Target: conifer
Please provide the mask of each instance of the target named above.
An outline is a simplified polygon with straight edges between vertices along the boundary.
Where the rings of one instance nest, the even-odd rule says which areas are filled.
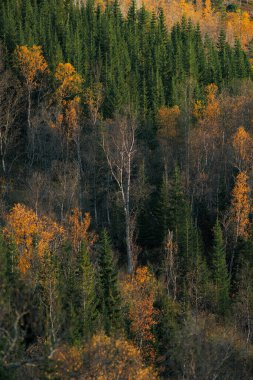
[[[103,318],[104,329],[107,334],[112,334],[120,328],[121,324],[121,306],[120,291],[119,293],[117,274],[114,262],[110,239],[108,234],[105,229],[102,233],[101,241],[101,245],[99,257],[99,308]]]
[[[215,299],[214,299],[216,311],[222,314],[226,312],[229,305],[229,278],[228,271],[226,263],[226,256],[221,227],[219,222],[217,218],[217,220],[214,229],[214,238],[212,256],[212,275],[214,283]]]

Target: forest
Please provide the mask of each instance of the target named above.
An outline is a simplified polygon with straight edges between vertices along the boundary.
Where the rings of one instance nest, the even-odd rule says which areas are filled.
[[[252,3],[215,0],[108,1],[98,0],[1,0],[0,5],[0,380],[154,380],[161,379],[184,380],[228,380],[253,379],[253,34]]]

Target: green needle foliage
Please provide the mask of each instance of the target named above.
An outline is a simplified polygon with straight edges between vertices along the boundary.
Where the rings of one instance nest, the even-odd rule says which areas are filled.
[[[224,314],[227,310],[229,305],[229,290],[230,284],[228,272],[226,262],[226,255],[222,233],[221,227],[218,218],[214,228],[214,239],[212,255],[212,273],[214,285],[214,300],[216,311],[220,313],[220,314]]]
[[[119,290],[118,285],[118,279],[117,272],[115,267],[112,249],[110,239],[108,234],[106,230],[102,231],[101,243],[101,247],[99,257],[99,306],[101,313],[103,317],[103,321],[104,329],[107,334],[112,334],[116,331],[121,327],[121,299]]]

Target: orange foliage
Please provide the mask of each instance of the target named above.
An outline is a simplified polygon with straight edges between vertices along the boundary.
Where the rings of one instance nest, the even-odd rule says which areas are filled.
[[[94,243],[96,241],[97,237],[94,233],[88,232],[89,228],[90,228],[91,218],[90,214],[87,211],[84,216],[85,217],[82,217],[82,213],[77,209],[79,208],[74,208],[72,211],[71,215],[69,218],[69,237],[72,243],[73,248],[77,251],[80,247],[82,241],[84,241],[87,247],[91,247]]]
[[[180,110],[178,106],[171,107],[166,107],[164,106],[159,109],[157,114],[158,134],[161,137],[175,137],[177,132],[176,127],[177,121],[180,115]]]
[[[38,77],[48,72],[48,66],[45,60],[43,55],[41,46],[34,45],[30,48],[26,46],[18,46],[15,51],[15,55],[19,69],[26,81],[26,83],[30,90],[35,89],[38,85]]]
[[[154,276],[149,271],[147,267],[140,267],[142,268],[137,268],[136,273],[133,277],[130,277],[122,283],[122,294],[129,308],[129,316],[131,323],[131,330],[135,337],[138,346],[143,350],[143,354],[151,361],[154,357],[154,351],[153,347],[154,337],[152,330],[156,322],[157,311],[154,307],[154,303],[156,292],[156,282]]]
[[[7,216],[7,225],[4,231],[6,235],[14,240],[19,250],[19,268],[21,273],[25,274],[31,266],[33,260],[36,254],[41,259],[46,251],[52,249],[55,244],[58,244],[64,235],[64,230],[56,223],[45,217],[40,219],[34,211],[21,204],[16,204]]]
[[[240,172],[237,176],[234,188],[232,192],[232,212],[234,221],[236,228],[236,237],[242,237],[247,238],[248,236],[249,223],[250,203],[249,194],[250,190],[249,186],[247,182],[248,181],[248,177],[245,172]]]
[[[157,376],[152,368],[143,366],[141,355],[139,350],[126,340],[120,339],[114,339],[103,334],[99,334],[95,336],[83,347],[78,348],[63,346],[55,350],[51,359],[53,360],[55,375],[62,379],[80,378],[86,380],[98,379],[99,380],[114,380],[118,379],[125,380],[156,380]]]
[[[67,135],[70,140],[78,129],[78,124],[80,109],[79,102],[79,98],[75,97],[74,99],[67,102],[65,102],[65,115],[63,115],[59,115],[62,116],[62,120],[66,122],[67,128]],[[65,116],[65,119],[64,120],[64,116]]]

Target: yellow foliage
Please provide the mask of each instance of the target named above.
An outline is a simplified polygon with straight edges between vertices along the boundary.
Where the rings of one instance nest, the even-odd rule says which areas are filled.
[[[55,77],[59,83],[59,87],[56,91],[56,96],[57,100],[61,107],[61,111],[58,115],[56,124],[53,125],[54,129],[56,126],[61,132],[66,134],[67,139],[72,139],[75,133],[78,129],[78,122],[80,111],[80,103],[81,99],[78,95],[82,92],[82,88],[83,80],[80,75],[76,72],[74,67],[69,63],[65,64],[61,63],[56,67]]]
[[[253,23],[249,13],[247,12],[243,12],[240,11],[236,12],[228,12],[226,16],[227,17],[226,24],[227,31],[229,43],[234,43],[234,39],[239,39],[243,47],[247,47],[247,46],[252,39],[253,37]]]
[[[218,91],[218,87],[213,83],[208,85],[205,89],[206,101],[205,103],[199,100],[196,101],[193,108],[193,114],[197,119],[203,131],[208,129],[208,134],[213,136],[217,136],[220,132],[219,123],[219,117],[221,111],[219,101],[217,95]]]
[[[167,26],[169,30],[178,22],[180,22],[183,15],[191,19],[195,24],[199,24],[203,36],[207,33],[215,40],[217,40],[221,28],[224,28],[226,33],[228,42],[234,44],[235,40],[239,38],[244,48],[247,48],[247,46],[253,37],[253,21],[249,12],[239,10],[236,12],[226,12],[217,10],[212,8],[212,0],[206,0],[203,2],[200,0],[196,0],[196,2],[184,0],[145,0],[145,8],[149,11],[153,11],[158,14],[160,8],[163,8]],[[121,4],[122,11],[126,14],[131,3],[131,0],[124,0]],[[100,5],[102,1],[105,5],[105,0],[96,0]]]
[[[252,138],[248,132],[241,126],[237,130],[233,137],[232,142],[236,157],[236,165],[237,163],[239,170],[243,164],[250,165],[251,163],[252,151],[253,143]]]
[[[56,67],[55,77],[59,83],[59,86],[56,92],[57,96],[61,102],[76,95],[81,93],[82,88],[83,80],[80,75],[76,72],[75,68],[69,63],[65,64],[61,63]],[[80,98],[76,98],[77,101]]]
[[[203,116],[204,111],[205,107],[203,102],[200,100],[196,100],[198,101],[195,101],[193,109],[193,116],[198,120],[200,120]]]
[[[218,88],[216,84],[211,84],[207,86],[205,90],[206,94],[206,98],[207,104],[204,110],[203,115],[203,116],[214,124],[215,124],[217,117],[220,113],[220,106],[217,97]]]
[[[85,102],[88,107],[90,115],[93,125],[95,125],[98,118],[100,117],[99,110],[103,101],[104,97],[103,91],[103,87],[101,83],[96,83],[86,90],[85,95]]]
[[[88,249],[90,247],[94,244],[95,240],[96,242],[97,237],[94,233],[88,232],[91,222],[91,218],[90,213],[86,212],[83,218],[81,211],[77,208],[73,208],[71,215],[69,218],[68,224],[69,228],[69,237],[72,243],[73,248],[77,251],[80,247],[81,242],[84,241]]]
[[[7,222],[7,225],[4,231],[6,235],[14,240],[18,248],[19,252],[18,263],[21,273],[25,274],[31,266],[32,262],[36,255],[40,258],[42,258],[45,252],[53,248],[55,244],[59,244],[59,241],[64,237],[64,229],[56,223],[45,217],[40,219],[34,211],[21,204],[16,204],[6,218]]]
[[[17,46],[15,53],[16,60],[18,65],[19,69],[26,81],[27,86],[32,90],[38,86],[38,81],[35,79],[38,79],[38,75],[44,75],[48,70],[48,66],[43,55],[42,51],[42,47],[34,45],[30,48],[26,46]]]
[[[156,380],[157,376],[154,370],[150,367],[145,367],[142,362],[140,351],[134,345],[127,341],[122,339],[115,339],[102,334],[97,334],[84,346],[79,348],[73,347],[63,346],[56,349],[52,357],[54,365],[55,375],[59,376],[62,380],[73,378],[80,378],[86,380],[90,380],[94,379],[101,380]]]
[[[218,90],[218,86],[216,84],[212,83],[208,85],[207,85],[205,89],[206,97],[208,105],[214,103],[216,101],[216,97]]]

